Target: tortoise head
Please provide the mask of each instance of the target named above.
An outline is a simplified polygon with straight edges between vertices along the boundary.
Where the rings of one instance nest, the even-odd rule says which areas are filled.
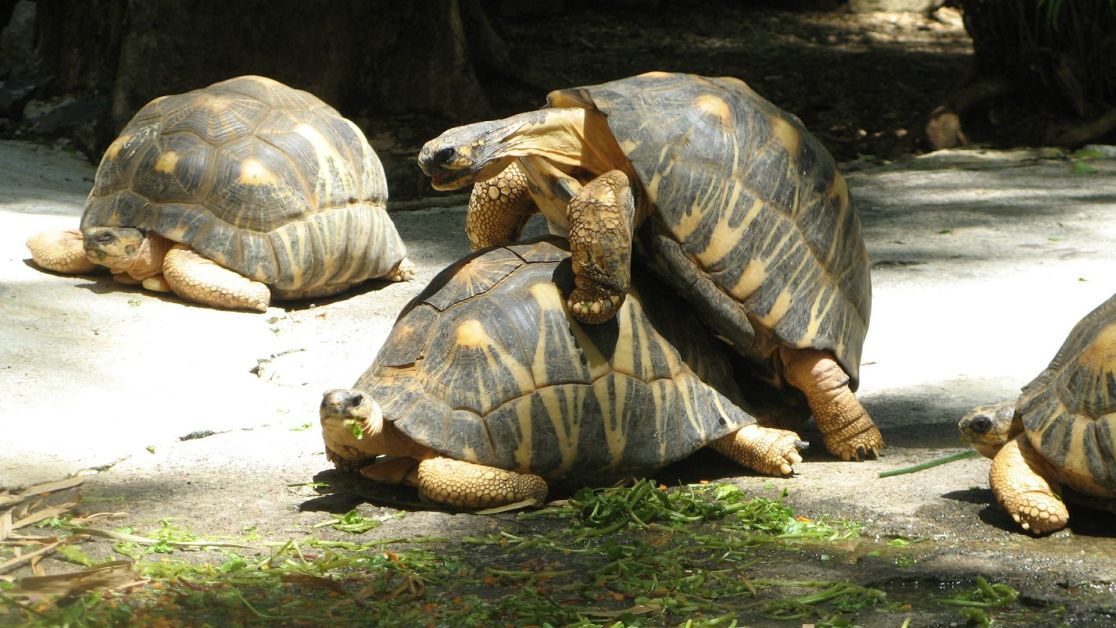
[[[409,438],[390,421],[385,420],[380,405],[366,392],[355,389],[336,389],[325,392],[320,407],[320,420],[328,457],[339,468],[356,469],[380,455],[403,458],[421,458],[431,450]]]
[[[383,440],[384,423],[381,408],[367,393],[353,389],[336,389],[325,392],[320,407],[320,421],[327,452],[338,467],[353,467],[385,453]]]
[[[1022,421],[1015,415],[1015,400],[975,407],[961,418],[958,425],[964,439],[983,456],[993,458],[1002,446],[1014,438],[1023,431]]]
[[[84,247],[87,257],[93,262],[107,267],[115,271],[121,271],[130,270],[143,251],[143,246],[147,236],[142,230],[130,227],[111,227],[99,226],[83,229],[83,239]]]
[[[432,180],[432,186],[439,190],[454,190],[476,182],[488,180],[500,173],[513,159],[531,154],[546,154],[552,131],[556,130],[553,118],[557,109],[524,112],[501,120],[485,121],[449,129],[423,146],[418,157],[419,166]]]

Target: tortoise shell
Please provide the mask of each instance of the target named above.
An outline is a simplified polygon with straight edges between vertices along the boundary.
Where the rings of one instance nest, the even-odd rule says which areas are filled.
[[[1044,456],[1065,483],[1083,493],[1098,496],[1116,497],[1116,294],[1081,320],[1073,329],[1047,368],[1023,389],[1016,406],[1027,436],[1034,448]]]
[[[242,76],[187,93],[157,98],[138,111],[103,155],[81,222],[82,229],[99,226],[133,227],[153,231],[169,239],[186,244],[221,265],[270,286],[278,298],[295,298],[330,294],[391,271],[403,258],[406,250],[386,212],[387,188],[382,165],[358,127],[313,95],[258,76]]]
[[[766,101],[740,80],[659,72],[596,85],[555,91],[548,96],[548,106],[594,108],[607,115],[608,126],[638,179],[644,200],[652,205],[651,218],[640,231],[637,244],[658,275],[699,308],[703,317],[743,355],[767,359],[779,345],[831,351],[851,379],[851,388],[856,389],[862,345],[869,322],[871,300],[870,271],[858,217],[844,181],[831,156],[797,118]]]
[[[549,237],[474,253],[444,270],[403,311],[374,362],[355,385],[380,403],[383,415],[410,438],[451,458],[539,475],[551,480],[600,478],[651,471],[686,456],[711,441],[756,421],[741,409],[724,347],[706,332],[682,302],[654,284],[640,279],[614,320],[601,325],[580,325],[567,311],[564,298],[574,283],[566,241]]]

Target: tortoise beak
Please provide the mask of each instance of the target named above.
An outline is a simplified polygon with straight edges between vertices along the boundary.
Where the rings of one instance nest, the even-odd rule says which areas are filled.
[[[449,145],[439,139],[428,142],[421,150],[418,157],[418,164],[423,173],[431,178],[432,187],[438,190],[454,190],[473,182],[472,176],[476,170],[476,163],[470,157],[470,150]]]
[[[418,165],[425,174],[431,177],[433,188],[440,190],[454,190],[480,180],[486,180],[499,173],[512,158],[505,153],[510,146],[509,140],[520,126],[518,117],[514,116],[506,120],[479,122],[447,130],[438,137],[427,142],[418,154]]]

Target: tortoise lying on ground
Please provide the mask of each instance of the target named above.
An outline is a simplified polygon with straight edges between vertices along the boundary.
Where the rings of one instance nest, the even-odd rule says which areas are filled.
[[[708,334],[682,302],[651,282],[637,281],[612,322],[584,327],[568,314],[562,295],[573,286],[569,252],[560,238],[539,239],[471,255],[444,270],[402,312],[376,360],[351,389],[329,390],[321,403],[321,421],[327,456],[340,467],[358,467],[380,454],[393,457],[363,466],[361,473],[378,481],[416,484],[426,499],[467,509],[544,501],[548,480],[587,482],[648,473],[708,445],[748,467],[767,474],[790,474],[803,445],[793,432],[759,426],[741,407],[725,348]]]
[[[1018,400],[978,407],[964,416],[959,423],[960,431],[979,453],[993,459],[989,481],[997,501],[1025,529],[1038,534],[1059,530],[1067,524],[1069,515],[1061,497],[1083,505],[1116,512],[1116,296],[1112,297],[1085,317],[1073,329],[1048,367],[1024,388]]]
[[[266,310],[271,297],[293,299],[334,294],[372,278],[403,280],[414,274],[404,246],[386,212],[387,184],[380,162],[360,130],[315,96],[263,77],[242,76],[187,93],[154,99],[137,113],[103,155],[78,231],[38,234],[27,241],[34,261],[42,268],[65,273],[86,273],[104,265],[125,283],[141,282],[150,290],[171,291],[188,300],[220,308]]]
[[[474,183],[465,226],[474,249],[514,241],[530,215],[539,210],[556,229],[568,231],[577,284],[568,301],[575,316],[588,323],[609,319],[628,291],[633,241],[656,274],[697,307],[704,320],[779,389],[785,381],[804,392],[830,452],[848,460],[879,451],[884,440],[855,397],[862,345],[869,321],[871,297],[869,267],[857,213],[831,156],[795,117],[778,109],[737,79],[651,73],[599,85],[551,92],[547,108],[452,129],[424,145],[418,161],[436,189],[455,189]]]

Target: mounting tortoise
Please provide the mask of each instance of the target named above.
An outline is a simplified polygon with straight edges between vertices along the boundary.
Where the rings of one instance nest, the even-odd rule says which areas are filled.
[[[1018,399],[978,407],[963,416],[958,425],[963,435],[979,453],[993,459],[989,482],[999,504],[1026,530],[1039,534],[1060,530],[1068,523],[1069,514],[1062,498],[1092,508],[1116,512],[1116,294],[1077,323],[1047,368],[1025,387]]]
[[[36,234],[27,241],[35,264],[62,273],[88,273],[104,265],[123,283],[141,283],[148,289],[173,292],[187,300],[220,308],[266,310],[271,298],[294,299],[331,295],[372,278],[403,281],[414,275],[403,244],[386,211],[387,185],[381,164],[359,128],[314,96],[260,76],[241,76],[183,94],[156,98],[138,112],[104,153],[80,223],[80,230]]]
[[[557,232],[568,232],[577,284],[568,301],[575,316],[589,324],[610,318],[628,293],[633,244],[645,264],[695,306],[715,332],[755,365],[757,373],[789,397],[804,393],[830,452],[847,460],[882,449],[882,436],[854,395],[871,305],[870,269],[858,218],[844,181],[828,151],[794,117],[766,101],[740,80],[656,72],[593,86],[550,92],[547,108],[451,129],[424,145],[418,161],[437,189],[455,189],[474,183],[465,228],[474,249],[514,241],[530,216],[539,211]]]
[[[727,348],[714,339],[685,304],[658,285],[635,276],[630,295],[611,322],[585,326],[569,315],[563,296],[573,285],[570,256],[563,239],[548,237],[475,253],[446,268],[403,310],[377,358],[352,388],[327,391],[321,403],[321,424],[328,458],[341,468],[358,468],[364,476],[383,482],[414,484],[425,499],[468,509],[542,503],[551,480],[566,483],[601,481],[649,473],[709,445],[745,466],[766,474],[789,474],[801,458],[797,450],[804,445],[793,432],[761,426],[745,410],[731,373]]]

